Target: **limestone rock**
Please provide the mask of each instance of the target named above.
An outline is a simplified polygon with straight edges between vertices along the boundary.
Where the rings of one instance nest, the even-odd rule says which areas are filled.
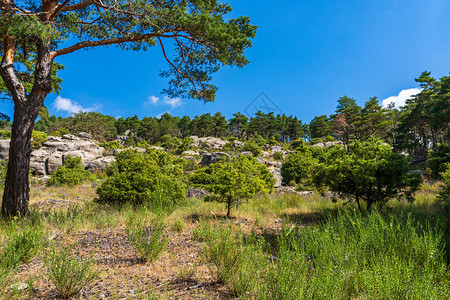
[[[0,159],[8,159],[9,157],[10,144],[10,140],[0,140]]]
[[[79,140],[79,138],[74,135],[70,134],[66,134],[62,136],[62,139],[70,140],[75,141],[75,140]]]
[[[209,192],[203,189],[189,189],[186,193],[186,197],[189,198],[201,198],[206,196],[210,193]]]
[[[282,184],[282,179],[281,170],[276,168],[272,169],[269,169],[269,170],[274,176],[274,177],[276,180],[274,187],[276,188],[281,186]]]
[[[202,159],[201,164],[205,166],[216,163],[220,161],[222,157],[226,157],[229,159],[231,158],[229,154],[222,152],[213,152],[212,154],[208,154],[204,155]]]
[[[113,156],[107,156],[105,157],[101,157],[89,162],[87,168],[93,171],[101,171],[103,170],[109,165],[116,161],[115,157]]]

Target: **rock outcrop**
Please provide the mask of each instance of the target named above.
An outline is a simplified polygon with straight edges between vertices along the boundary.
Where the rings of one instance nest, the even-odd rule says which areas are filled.
[[[193,141],[190,145],[197,148],[202,148],[210,150],[221,150],[228,142],[223,140],[219,138],[211,137],[206,137],[200,138],[196,136],[190,136],[190,137]]]
[[[40,149],[36,150],[31,153],[30,167],[32,171],[38,175],[50,175],[60,167],[67,156],[80,157],[82,164],[85,168],[95,170],[103,170],[106,166],[108,164],[115,160],[113,156],[103,157],[103,153],[104,149],[93,142],[83,139],[81,140],[77,137],[73,135],[63,135],[63,138],[49,137],[48,141],[44,143]]]

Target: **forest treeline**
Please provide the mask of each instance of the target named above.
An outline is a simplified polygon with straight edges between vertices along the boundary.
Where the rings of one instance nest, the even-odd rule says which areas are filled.
[[[159,117],[145,117],[140,119],[136,116],[125,118],[116,118],[95,112],[80,112],[66,118],[50,116],[46,107],[41,110],[40,117],[35,126],[35,130],[55,135],[69,133],[88,132],[97,139],[103,141],[115,140],[118,135],[131,134],[132,138],[129,143],[145,140],[153,144],[161,140],[164,135],[181,138],[194,135],[201,137],[211,136],[218,137],[235,137],[244,141],[259,136],[269,141],[278,142],[290,142],[299,138],[303,138],[313,143],[338,140],[347,144],[352,140],[366,141],[371,137],[376,137],[391,145],[397,151],[404,151],[414,157],[425,157],[429,149],[436,150],[439,144],[449,143],[450,137],[450,76],[445,76],[439,79],[433,78],[430,72],[424,72],[416,80],[422,88],[422,92],[408,100],[405,106],[396,109],[393,105],[383,108],[376,97],[371,98],[362,106],[358,105],[356,99],[345,96],[338,99],[335,114],[315,116],[309,124],[303,122],[296,116],[276,115],[259,111],[250,118],[238,111],[229,120],[219,112],[212,114],[208,113],[191,118],[187,116],[181,117],[173,116],[167,113]]]

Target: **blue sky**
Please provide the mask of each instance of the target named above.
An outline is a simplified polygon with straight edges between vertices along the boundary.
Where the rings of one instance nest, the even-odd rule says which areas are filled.
[[[112,47],[78,52],[62,57],[58,61],[67,67],[60,74],[64,81],[59,98],[53,94],[48,96],[45,102],[51,114],[66,116],[72,111],[81,109],[97,111],[114,116],[157,116],[165,112],[181,116],[220,111],[228,117],[238,111],[243,111],[261,92],[265,93],[282,112],[295,115],[307,122],[317,115],[334,113],[338,97],[345,95],[352,97],[361,105],[371,97],[376,96],[381,100],[401,94],[399,98],[404,98],[418,90],[404,91],[418,87],[414,80],[422,71],[429,70],[436,77],[448,75],[450,71],[450,1],[440,0],[381,0],[377,1],[353,0],[291,1],[284,0],[272,1],[228,0],[234,10],[231,16],[248,15],[259,28],[252,48],[247,51],[247,56],[251,63],[244,68],[226,68],[216,73],[214,81],[219,88],[215,103],[204,103],[188,99],[184,100],[164,98],[160,93],[167,85],[167,80],[159,77],[159,71],[168,68],[160,49],[156,47],[146,52],[127,52]],[[3,103],[1,108],[12,116],[12,104]]]

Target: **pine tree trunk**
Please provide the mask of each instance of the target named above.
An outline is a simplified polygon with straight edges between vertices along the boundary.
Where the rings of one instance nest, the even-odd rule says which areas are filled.
[[[11,92],[15,104],[13,125],[11,135],[11,139],[8,166],[2,205],[2,214],[5,218],[16,216],[26,216],[29,212],[28,208],[29,198],[29,173],[31,150],[31,138],[35,120],[38,115],[45,98],[52,89],[51,84],[51,72],[53,59],[51,56],[51,46],[50,42],[44,43],[41,41],[37,41],[37,62],[35,71],[34,82],[31,92],[27,95],[23,86],[16,76],[12,73],[13,64],[5,58],[3,58],[0,70],[3,80]]]
[[[36,116],[31,115],[26,108],[19,107],[15,107],[14,119],[13,123],[9,155],[8,167],[3,198],[2,209],[3,216],[8,217],[20,215],[25,217],[28,213],[29,193],[29,172],[31,149],[31,138]]]

